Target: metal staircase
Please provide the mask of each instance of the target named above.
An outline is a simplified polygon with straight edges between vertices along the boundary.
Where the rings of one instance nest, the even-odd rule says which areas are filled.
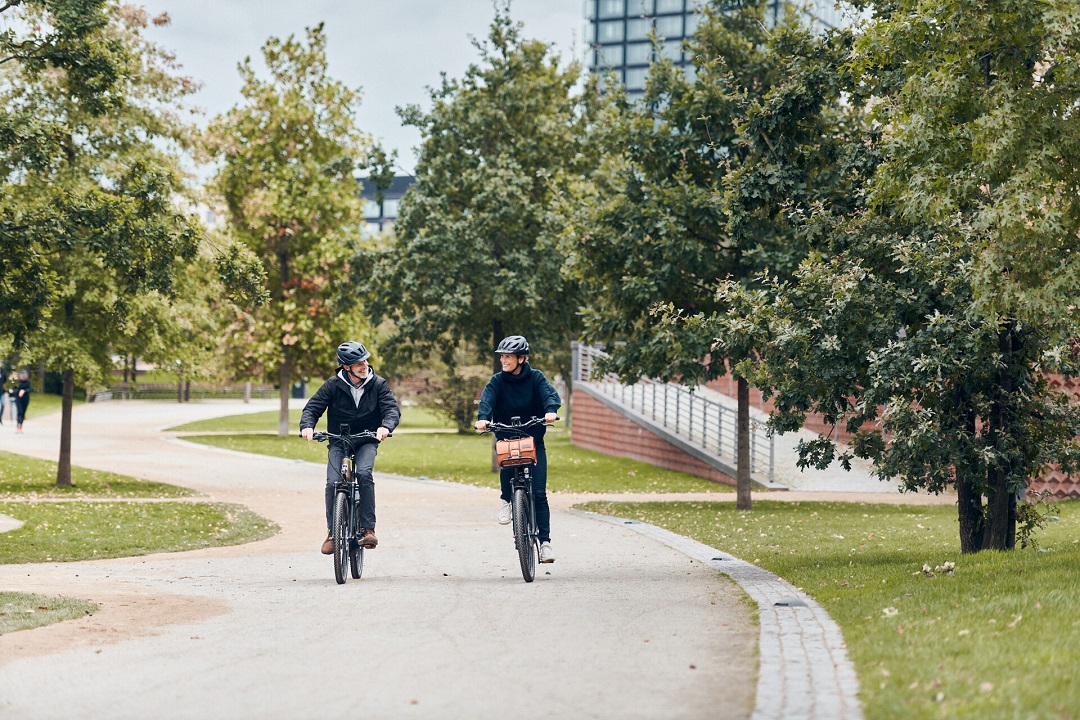
[[[583,390],[606,405],[653,432],[697,459],[732,477],[736,477],[736,459],[738,442],[736,409],[699,395],[686,386],[643,377],[633,384],[624,384],[614,375],[602,375],[597,372],[598,361],[609,356],[597,348],[575,342],[573,346],[573,378],[575,391]],[[775,453],[775,439],[767,433],[764,424],[751,418],[750,449],[751,478],[758,484],[770,488],[778,487],[774,481]]]

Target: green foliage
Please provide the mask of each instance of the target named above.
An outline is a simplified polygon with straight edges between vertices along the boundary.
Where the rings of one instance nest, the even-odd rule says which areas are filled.
[[[35,594],[0,591],[0,635],[7,633],[44,626],[65,620],[94,614],[100,606],[87,601],[63,597],[51,597]]]
[[[142,37],[148,23],[167,24],[167,15],[151,20],[143,9],[92,0],[46,0],[5,5],[4,14],[13,13],[11,28],[0,34],[0,50],[10,62],[0,79],[0,258],[0,312],[6,317],[5,334],[30,345],[29,358],[48,358],[55,367],[74,369],[79,383],[101,379],[109,367],[107,347],[125,330],[131,298],[154,291],[172,297],[176,269],[195,256],[202,238],[201,227],[174,202],[186,192],[176,153],[189,146],[190,128],[181,119],[184,98],[196,89],[193,82],[177,75],[175,58]],[[229,288],[247,297],[246,290],[235,284]]]
[[[840,625],[847,648],[860,679],[860,698],[867,720],[922,718],[1062,718],[1080,705],[1080,688],[1073,679],[1080,658],[1080,582],[1074,570],[1080,563],[1080,503],[1072,501],[1060,504],[1060,521],[1049,526],[1041,536],[1040,548],[957,557],[955,545],[955,510],[950,506],[903,506],[854,503],[797,503],[758,501],[753,514],[738,512],[731,503],[591,503],[581,507],[656,524],[771,570],[811,595]],[[951,573],[943,568],[951,561],[955,567]]]
[[[576,91],[582,71],[576,62],[562,68],[548,44],[521,38],[521,27],[511,22],[506,8],[498,9],[486,42],[474,42],[480,57],[459,80],[444,77],[440,86],[431,90],[431,108],[425,112],[415,105],[399,110],[404,122],[419,129],[422,139],[414,184],[402,201],[393,245],[381,251],[370,247],[354,263],[354,287],[368,287],[376,319],[392,318],[397,325],[387,349],[408,359],[438,352],[448,361],[463,341],[471,344],[484,364],[492,362],[490,351],[503,335],[524,334],[539,354],[563,353],[556,360],[566,369],[570,341],[577,335],[576,286],[560,274],[562,262],[553,237],[564,220],[553,202],[573,178],[589,169],[594,153],[583,132],[593,100],[591,87]]]
[[[355,171],[373,162],[384,165],[389,161],[354,124],[359,93],[327,75],[326,39],[321,25],[308,29],[304,40],[270,38],[262,48],[267,75],[258,74],[249,59],[240,64],[243,103],[212,121],[204,139],[207,150],[222,162],[213,182],[228,208],[229,234],[267,268],[264,291],[270,302],[238,316],[226,334],[226,347],[236,378],[273,377],[286,390],[293,374],[321,376],[333,365],[333,348],[345,339],[357,337],[369,327],[364,315],[349,305],[334,305],[339,280],[347,274],[347,260],[357,240],[363,214]]]
[[[1016,530],[1016,495],[1039,470],[1054,462],[1067,471],[1077,468],[1080,410],[1049,388],[1044,371],[1074,374],[1078,367],[1069,341],[1080,332],[1070,298],[1080,293],[1074,266],[1080,218],[1075,169],[1052,149],[1080,130],[1073,108],[1078,92],[1071,83],[1056,83],[1050,69],[1060,62],[1070,66],[1080,54],[1078,31],[1069,14],[1044,3],[1008,3],[990,8],[960,0],[893,4],[858,38],[848,67],[853,73],[853,101],[869,103],[876,125],[853,147],[863,155],[864,204],[841,215],[818,212],[807,223],[828,241],[823,253],[810,256],[790,280],[762,276],[764,291],[752,292],[728,282],[719,291],[730,312],[700,325],[723,347],[740,348],[757,341],[761,356],[740,366],[759,386],[775,390],[775,429],[793,430],[811,410],[858,433],[842,463],[852,454],[873,460],[881,477],[899,477],[908,488],[937,492],[954,485],[959,492],[961,549],[1012,548]],[[831,440],[803,444],[803,463],[824,467],[837,455]]]
[[[698,382],[725,374],[724,358],[743,359],[755,346],[718,348],[686,318],[705,319],[722,308],[714,293],[718,278],[747,283],[764,268],[787,276],[817,238],[802,229],[800,219],[822,206],[849,207],[852,184],[844,166],[857,116],[852,107],[838,102],[845,85],[836,70],[851,40],[842,33],[818,38],[797,24],[798,12],[787,13],[788,21],[769,31],[763,21],[767,2],[710,3],[688,50],[695,60],[692,77],[665,60],[652,65],[643,101],[629,104],[617,89],[595,126],[593,141],[605,150],[604,164],[563,208],[576,219],[564,237],[570,273],[582,283],[586,299],[585,330],[589,339],[614,344],[613,368],[627,378],[643,374]]]

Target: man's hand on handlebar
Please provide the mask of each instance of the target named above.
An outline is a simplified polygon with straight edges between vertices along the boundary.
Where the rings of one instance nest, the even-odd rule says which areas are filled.
[[[376,440],[380,442],[386,439],[390,435],[390,431],[387,428],[379,426],[376,431]]]
[[[314,433],[314,428],[303,428],[301,431],[300,436],[307,441],[312,441]]]
[[[491,422],[487,420],[478,420],[475,424],[475,429],[479,432],[485,432]]]
[[[546,413],[544,416],[544,422],[548,424],[553,423],[559,419],[558,415],[555,413]]]

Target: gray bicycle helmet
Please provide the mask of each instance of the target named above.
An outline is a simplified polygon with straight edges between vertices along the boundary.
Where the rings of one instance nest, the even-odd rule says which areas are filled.
[[[366,360],[370,357],[370,353],[362,344],[352,341],[347,341],[338,346],[337,353],[337,360],[340,365],[349,366]]]
[[[501,341],[495,351],[496,354],[512,354],[520,356],[529,354],[530,350],[528,342],[525,337],[518,335],[513,335],[505,338]]]

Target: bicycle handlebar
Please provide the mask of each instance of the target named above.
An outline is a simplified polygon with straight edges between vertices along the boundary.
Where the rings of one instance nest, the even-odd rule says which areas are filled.
[[[350,441],[364,439],[376,439],[377,435],[374,431],[367,430],[357,433],[352,433],[347,435],[343,435],[320,431],[313,433],[312,439],[319,442],[324,442],[330,439],[338,439]]]
[[[523,430],[538,425],[552,426],[554,423],[548,423],[544,421],[544,418],[534,417],[529,420],[518,424],[506,424],[489,421],[487,428],[485,430],[479,431],[481,434],[494,431],[498,432],[505,431]],[[556,422],[560,419],[556,417]]]

